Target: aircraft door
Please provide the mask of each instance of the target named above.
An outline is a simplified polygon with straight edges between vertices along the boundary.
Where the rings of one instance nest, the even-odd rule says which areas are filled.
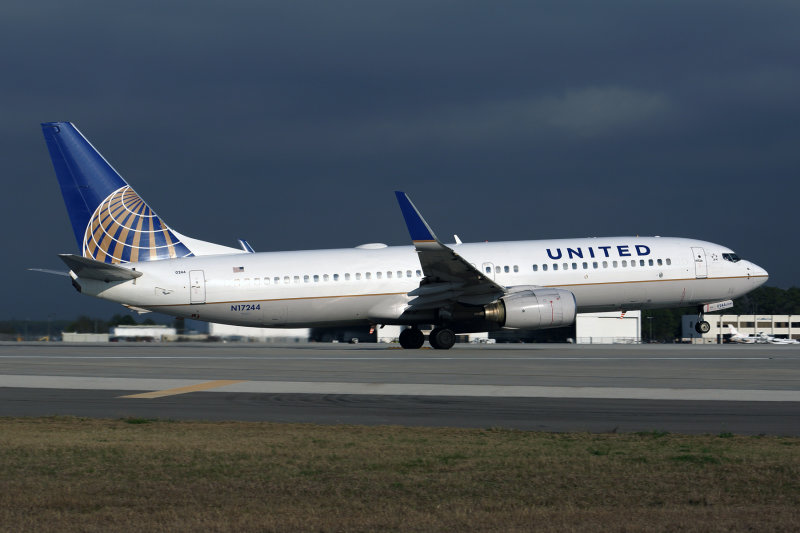
[[[190,304],[201,304],[205,303],[206,293],[205,287],[204,270],[193,270],[189,272],[190,280]]]
[[[707,266],[706,255],[704,248],[698,247],[692,247],[693,258],[695,267],[696,278],[707,278],[708,272]]]
[[[488,278],[492,280],[496,279],[495,278],[494,267],[493,263],[488,262],[484,262],[482,266],[482,273]]]

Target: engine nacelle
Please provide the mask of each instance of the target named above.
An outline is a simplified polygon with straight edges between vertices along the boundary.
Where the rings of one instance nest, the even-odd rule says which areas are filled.
[[[539,288],[535,289],[519,291],[505,296],[496,302],[485,306],[484,311],[486,320],[497,322],[503,327],[515,329],[544,329],[568,326],[574,323],[577,309],[574,293],[563,289]]]

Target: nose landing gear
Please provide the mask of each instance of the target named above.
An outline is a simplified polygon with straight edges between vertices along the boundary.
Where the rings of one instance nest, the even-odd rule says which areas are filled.
[[[703,309],[704,311],[704,306],[698,306],[698,320],[696,324],[695,323],[695,328],[696,332],[702,335],[709,332],[711,328],[710,323],[704,320]]]

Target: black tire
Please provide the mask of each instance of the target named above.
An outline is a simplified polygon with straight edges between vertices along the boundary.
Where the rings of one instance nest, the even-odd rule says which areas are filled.
[[[456,336],[452,330],[444,328],[436,328],[429,334],[429,342],[434,349],[446,350],[452,348],[456,340]]]
[[[696,323],[695,328],[697,333],[702,334],[708,333],[710,331],[711,327],[710,323],[706,321],[700,321]]]
[[[417,349],[421,348],[424,342],[424,335],[416,326],[411,328],[408,328],[402,331],[399,336],[399,341],[403,349]]]

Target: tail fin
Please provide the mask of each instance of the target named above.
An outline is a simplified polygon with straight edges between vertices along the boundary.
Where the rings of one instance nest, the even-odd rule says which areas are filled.
[[[170,229],[88,141],[73,124],[66,122],[42,123],[42,129],[68,211],[78,245],[83,256],[107,263],[121,263],[156,260],[214,253],[229,253],[242,251],[187,238]]]

